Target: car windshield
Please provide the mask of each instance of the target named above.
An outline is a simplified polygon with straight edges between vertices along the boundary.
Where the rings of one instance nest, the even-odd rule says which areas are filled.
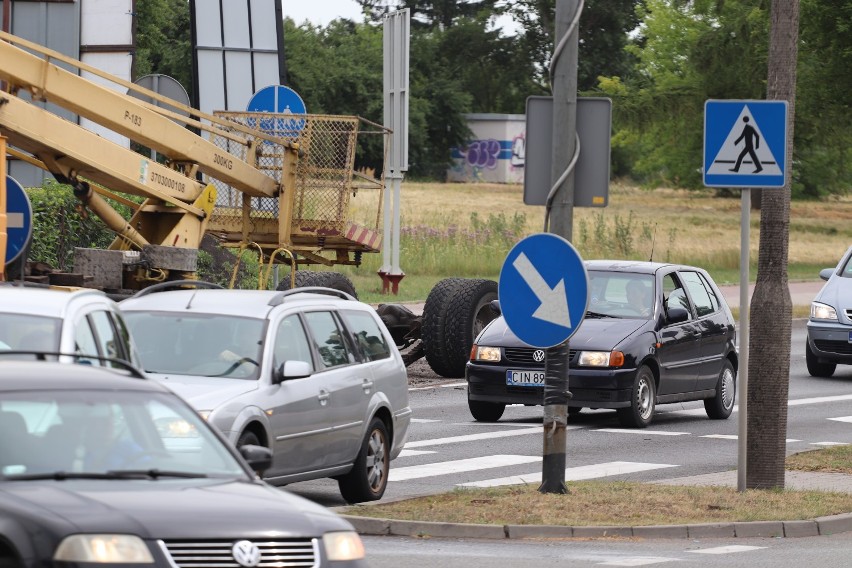
[[[266,320],[225,315],[127,311],[125,318],[139,353],[144,369],[149,373],[187,375],[255,380],[259,375],[262,342],[266,326]]]
[[[654,312],[655,295],[653,275],[622,272],[596,271],[588,271],[590,298],[588,309],[592,317],[617,317],[647,319],[651,318]]]
[[[62,320],[58,318],[0,312],[0,350],[57,352],[59,348],[59,342]],[[18,358],[10,355],[6,358]]]
[[[201,417],[172,393],[100,390],[68,390],[4,392],[0,405],[0,475],[7,478],[74,477],[134,475],[148,477],[248,477],[244,469],[219,438],[206,425]]]

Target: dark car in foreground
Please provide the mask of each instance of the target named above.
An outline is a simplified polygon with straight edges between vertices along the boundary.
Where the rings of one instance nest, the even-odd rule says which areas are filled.
[[[572,397],[567,405],[572,413],[584,408],[615,409],[621,425],[640,428],[649,425],[657,404],[702,400],[709,418],[726,420],[733,411],[738,363],[735,326],[732,315],[719,289],[705,270],[690,266],[647,262],[595,260],[585,262],[588,278],[589,302],[585,318],[570,339],[569,386]],[[522,342],[512,333],[502,316],[490,323],[476,338],[466,370],[469,410],[477,421],[499,421],[507,404],[542,405],[547,350],[533,347]],[[512,299],[500,298],[502,304]]]
[[[852,365],[852,246],[850,246],[836,267],[823,269],[819,275],[826,282],[812,303],[807,328],[806,363],[810,375],[817,377],[829,377],[834,374],[837,364]]]
[[[349,523],[328,509],[262,482],[251,469],[266,467],[272,457],[266,448],[246,446],[239,453],[180,398],[158,382],[144,379],[141,374],[80,364],[6,360],[0,361],[0,568],[113,565],[156,566],[164,568],[239,568],[299,566],[365,566],[363,544]]]

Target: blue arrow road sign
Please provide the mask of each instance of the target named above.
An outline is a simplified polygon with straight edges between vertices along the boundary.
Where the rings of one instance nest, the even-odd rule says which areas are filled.
[[[588,277],[582,259],[574,248],[566,239],[551,233],[541,233],[527,237],[516,244],[506,257],[499,276],[498,291],[502,313],[511,331],[522,341],[534,347],[546,348],[561,344],[572,336],[584,318],[588,303]]]
[[[32,209],[29,199],[22,186],[10,176],[6,176],[7,238],[7,245],[5,259],[7,265],[17,260],[24,251],[32,236]]]
[[[263,88],[254,94],[247,105],[247,112],[266,112],[278,114],[285,114],[302,115],[306,114],[306,106],[298,93],[289,87],[278,85]],[[262,118],[256,127],[274,136],[289,138],[297,137],[305,125],[305,119],[296,117],[292,118],[282,118],[278,116],[270,119]]]
[[[705,104],[704,147],[704,185],[711,187],[778,188],[785,186],[787,126],[787,101],[747,100],[708,100]]]

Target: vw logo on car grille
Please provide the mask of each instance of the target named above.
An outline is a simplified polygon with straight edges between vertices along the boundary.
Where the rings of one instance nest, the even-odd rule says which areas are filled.
[[[543,362],[545,358],[545,351],[541,349],[536,349],[533,353],[533,360],[536,362]]]
[[[232,554],[237,563],[246,568],[254,568],[260,563],[261,557],[260,549],[253,543],[247,540],[243,540],[235,543],[232,548]]]

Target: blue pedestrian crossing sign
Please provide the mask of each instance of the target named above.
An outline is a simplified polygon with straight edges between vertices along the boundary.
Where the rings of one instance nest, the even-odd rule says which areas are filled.
[[[588,304],[588,278],[584,263],[574,247],[563,237],[550,233],[539,233],[522,239],[509,252],[500,271],[498,287],[501,311],[510,330],[522,341],[534,347],[549,348],[567,341],[583,321]]]
[[[704,145],[704,185],[710,187],[773,188],[784,188],[786,176],[787,101],[747,100],[708,100],[705,104]]]
[[[32,237],[32,220],[33,214],[30,201],[22,186],[13,178],[6,175],[7,241],[5,260],[7,265],[13,263],[23,255]]]

